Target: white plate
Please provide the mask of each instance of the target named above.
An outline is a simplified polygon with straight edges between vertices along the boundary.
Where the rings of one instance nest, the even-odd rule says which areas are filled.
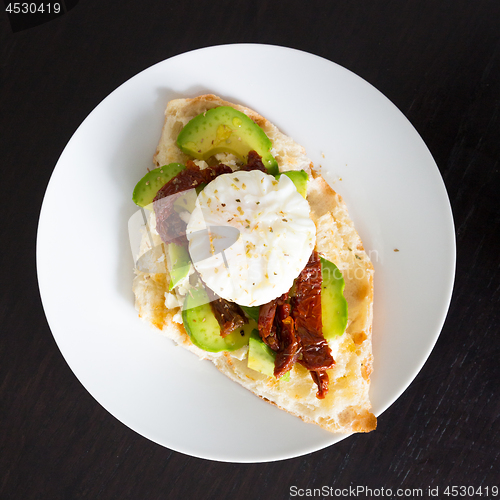
[[[234,462],[256,462],[291,458],[327,447],[345,437],[305,423],[265,403],[218,372],[209,362],[203,362],[151,329],[136,316],[132,291],[133,263],[127,232],[127,220],[137,210],[130,197],[135,184],[150,165],[160,135],[165,105],[170,99],[210,92],[255,109],[306,148],[311,159],[322,166],[325,177],[344,198],[375,268],[374,370],[371,391],[374,412],[379,415],[401,395],[424,364],[440,332],[449,306],[455,270],[455,237],[450,205],[441,176],[426,146],[406,118],[381,93],[359,77],[332,62],[304,52],[281,47],[257,45],[226,45],[197,50],[163,61],[133,77],[101,102],[76,131],[59,159],[46,192],[39,223],[37,253],[39,285],[48,322],[62,354],[79,380],[98,402],[123,423],[149,439],[174,450],[197,457]]]

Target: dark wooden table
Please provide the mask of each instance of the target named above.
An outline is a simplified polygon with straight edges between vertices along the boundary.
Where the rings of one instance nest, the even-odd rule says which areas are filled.
[[[189,2],[114,0],[81,0],[60,18],[14,33],[4,12],[0,13],[0,122],[1,179],[0,398],[0,499],[135,499],[194,498],[280,499],[295,498],[293,486],[304,489],[323,488],[317,498],[354,494],[344,489],[363,487],[379,490],[356,497],[384,496],[382,489],[421,489],[425,499],[439,487],[439,498],[446,498],[446,487],[475,487],[474,498],[495,498],[492,486],[500,486],[500,323],[499,319],[500,205],[500,2],[496,0],[406,0],[264,1],[223,0],[195,5]],[[379,89],[407,116],[429,147],[445,181],[454,214],[457,243],[457,269],[455,287],[447,320],[430,358],[407,391],[380,417],[377,431],[366,435],[355,435],[327,449],[302,457],[275,463],[243,465],[213,462],[189,457],[154,444],[126,427],[95,402],[71,372],[54,342],[42,308],[36,279],[35,251],[38,216],[49,177],[65,145],[81,122],[102,99],[127,79],[151,65],[179,53],[206,46],[239,42],[267,43],[297,48],[325,57],[355,72]],[[418,498],[418,492],[406,491],[406,497]]]

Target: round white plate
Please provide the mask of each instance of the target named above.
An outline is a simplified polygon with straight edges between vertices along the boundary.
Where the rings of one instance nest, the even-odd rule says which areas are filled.
[[[138,318],[132,293],[133,263],[126,224],[137,208],[130,199],[134,187],[151,163],[160,136],[165,106],[170,99],[212,93],[255,109],[303,146],[316,165],[321,165],[325,177],[343,197],[376,270],[373,338],[374,362],[371,391],[374,413],[378,416],[402,394],[426,361],[441,330],[450,301],[455,269],[455,237],[450,205],[441,176],[425,144],[403,114],[374,87],[347,70],[318,56],[282,47],[244,44],[211,47],[183,54],[157,64],[127,81],[100,103],[76,131],[58,161],[44,199],[38,228],[37,263],[40,291],[48,322],[61,352],[76,376],[93,397],[117,419],[147,438],[176,451],[202,458],[235,462],[261,462],[294,457],[327,447],[345,437],[306,423],[266,403],[222,375],[208,362],[203,362],[156,332]]]

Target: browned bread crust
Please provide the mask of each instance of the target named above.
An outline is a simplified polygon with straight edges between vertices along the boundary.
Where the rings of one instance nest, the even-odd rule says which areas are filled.
[[[333,190],[321,176],[313,172],[312,163],[307,157],[303,148],[281,132],[266,119],[248,108],[230,103],[212,95],[205,95],[190,99],[178,99],[168,103],[162,135],[154,159],[156,165],[185,161],[189,158],[180,151],[175,142],[179,132],[190,119],[208,109],[222,105],[230,105],[244,112],[261,126],[273,143],[273,152],[281,170],[305,169],[310,175],[307,197],[311,210],[310,215],[317,228],[316,249],[326,258],[335,263],[342,273],[346,284],[344,294],[348,303],[348,324],[344,334],[329,342],[336,364],[329,371],[330,389],[325,399],[316,399],[316,387],[307,370],[297,363],[292,370],[289,382],[280,381],[248,369],[244,352],[228,353],[210,353],[203,351],[192,344],[179,318],[179,309],[165,307],[165,296],[168,292],[166,274],[154,274],[137,271],[133,286],[139,315],[167,336],[200,357],[212,361],[219,370],[261,398],[297,416],[307,422],[314,423],[331,432],[367,432],[376,428],[376,417],[372,414],[369,396],[370,376],[372,369],[373,267],[340,195]],[[148,248],[144,242],[143,251]]]

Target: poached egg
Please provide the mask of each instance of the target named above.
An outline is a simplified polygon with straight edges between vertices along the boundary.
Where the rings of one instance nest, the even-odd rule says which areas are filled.
[[[258,170],[250,171],[239,171],[221,175],[208,184],[198,196],[195,207],[189,219],[186,232],[189,243],[189,250],[193,264],[207,286],[222,298],[244,306],[256,306],[264,304],[280,296],[291,288],[294,280],[306,265],[315,245],[316,231],[315,225],[309,216],[310,208],[305,198],[298,193],[294,184],[287,175],[281,175],[279,180]]]

